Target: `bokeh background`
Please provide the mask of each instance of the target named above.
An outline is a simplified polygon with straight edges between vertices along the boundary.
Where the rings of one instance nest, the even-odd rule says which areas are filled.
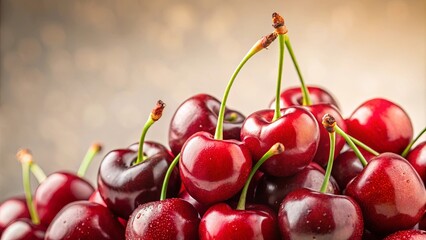
[[[104,144],[103,154],[110,150],[127,146],[138,140],[141,129],[157,99],[161,99],[168,104],[163,117],[148,133],[147,139],[167,143],[168,124],[175,110],[182,101],[197,93],[206,92],[220,98],[230,76],[242,57],[257,39],[273,30],[271,26],[271,12],[278,11],[285,17],[293,47],[307,83],[324,86],[339,100],[344,116],[348,116],[359,105],[367,99],[380,96],[401,104],[411,117],[417,134],[426,124],[426,0],[355,0],[341,1],[281,0],[277,1],[217,0],[178,1],[166,0],[147,1],[125,0],[120,1],[88,0],[65,1],[47,0],[1,0],[0,58],[1,62],[0,97],[0,200],[22,192],[20,166],[15,159],[16,150],[24,146],[31,149],[37,162],[49,173],[59,170],[76,171],[90,143],[98,141]],[[247,64],[237,79],[227,105],[237,109],[247,115],[268,105],[275,91],[278,48],[275,42],[268,50],[260,53]],[[288,55],[285,57],[283,88],[299,84],[297,76]],[[102,156],[97,156],[86,177],[94,183]]]

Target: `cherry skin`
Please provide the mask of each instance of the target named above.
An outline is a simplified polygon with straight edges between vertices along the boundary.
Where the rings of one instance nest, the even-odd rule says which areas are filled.
[[[248,116],[241,129],[241,138],[250,150],[253,156],[253,159],[257,161],[274,143],[281,142],[287,150],[282,153],[272,157],[262,165],[261,170],[269,175],[278,176],[289,176],[294,174],[306,167],[313,159],[319,144],[319,129],[318,124],[311,112],[301,107],[290,107],[281,110],[281,117],[274,121],[272,121],[274,114],[274,110],[260,110]]]
[[[86,201],[76,201],[65,206],[58,214],[49,226],[46,232],[45,240],[68,239],[124,239],[124,228],[114,215],[105,207],[99,204]]]
[[[199,235],[201,240],[220,239],[248,239],[246,240],[255,239],[263,239],[267,240],[280,239],[276,215],[273,211],[266,207],[261,205],[248,205],[245,210],[235,210],[225,203],[218,203],[209,208],[201,220],[199,228]]]
[[[416,147],[409,152],[406,158],[417,172],[425,184],[426,184],[426,141],[419,143]]]
[[[144,154],[148,158],[137,165],[132,164],[136,161],[138,152],[131,149],[119,149],[109,152],[104,158],[101,163],[98,174],[98,189],[102,197],[110,210],[115,214],[123,219],[127,219],[138,205],[159,199],[163,180],[169,166],[173,159],[169,152],[162,151],[157,153],[158,148],[150,149],[150,145],[145,142],[144,147]],[[173,196],[178,194],[180,183],[178,170],[174,170],[170,182],[168,193]],[[155,155],[149,155],[152,151]]]
[[[389,152],[400,154],[410,142],[413,136],[413,129],[411,121],[408,115],[401,107],[394,103],[385,99],[379,98],[375,98],[365,102],[358,107],[346,121],[348,130],[348,134],[354,137],[373,149],[380,153]]]
[[[406,230],[402,231],[399,231],[392,234],[383,239],[384,240],[399,240],[403,239],[408,240],[422,240],[426,239],[426,231],[420,230]]]
[[[40,218],[40,222],[47,227],[56,215],[63,207],[69,203],[80,200],[87,200],[94,191],[94,189],[90,183],[74,174],[66,172],[55,172],[47,177],[37,188],[34,195],[34,202]]]
[[[169,138],[169,145],[173,153],[176,155],[181,152],[182,147],[188,138],[197,132],[204,131],[214,134],[218,118],[218,114],[220,107],[220,101],[214,97],[207,94],[198,94],[188,99],[180,105],[174,114],[170,123]],[[223,135],[224,139],[231,139],[240,140],[240,130],[245,117],[240,113],[236,111],[228,109],[225,109],[225,117],[223,127]]]
[[[12,197],[8,199],[7,199],[0,204],[0,235],[1,237],[2,233],[7,226],[8,225],[14,221],[20,218],[30,219],[30,215],[28,209],[25,197]]]
[[[137,240],[148,239],[167,239],[186,240],[198,239],[198,228],[200,219],[199,218],[197,210],[189,203],[181,199],[175,198],[165,199],[165,200],[146,203],[141,205],[134,211],[129,219],[125,234],[127,239]]]
[[[353,150],[349,149],[339,154],[334,163],[332,171],[332,175],[342,191],[347,187],[345,186],[365,168],[363,166]],[[366,151],[359,149],[368,162],[374,155]]]
[[[189,138],[183,147],[179,164],[180,175],[185,188],[192,197],[201,203],[207,205],[226,200],[233,196],[242,189],[249,175],[252,165],[252,159],[249,151],[242,143],[235,140],[216,140],[210,133],[204,132],[199,132]]]
[[[196,209],[200,216],[203,216],[209,207],[208,205],[203,204],[199,202],[195,199],[183,188],[178,195],[179,198],[188,202]]]
[[[256,188],[255,198],[255,202],[267,205],[276,212],[278,213],[279,207],[283,199],[291,192],[297,189],[306,188],[316,190],[320,189],[324,180],[325,172],[318,164],[312,162],[304,169],[292,176],[286,177],[276,177],[264,174],[261,178]],[[331,193],[336,194],[340,193],[338,185],[333,178],[330,178],[329,184],[327,188],[327,193]]]
[[[394,153],[383,153],[376,157],[372,158],[366,167],[346,186],[346,195],[350,196],[356,200],[362,209],[365,222],[368,229],[374,233],[381,235],[388,234],[400,230],[410,229],[419,222],[425,211],[426,197],[426,191],[423,183],[419,176],[409,163],[405,159]]]
[[[303,97],[302,92],[300,87],[294,87],[283,90],[280,95],[280,104],[281,108],[284,108],[294,106],[301,106]],[[322,103],[334,105],[338,110],[339,107],[337,102],[335,99],[328,91],[321,87],[315,86],[308,86],[309,95],[313,104],[322,104]],[[274,108],[275,98],[271,103],[271,108]]]
[[[46,228],[42,225],[34,225],[30,219],[19,219],[13,222],[6,228],[1,236],[1,240],[44,240]]]
[[[107,208],[107,206],[105,202],[100,194],[98,190],[95,190],[92,195],[89,197],[88,201],[91,202],[99,204]],[[126,220],[122,218],[118,218],[118,221],[125,227],[127,224],[127,220]]]
[[[311,190],[305,189],[298,189],[288,194],[281,204],[278,215],[279,226],[283,239],[305,239],[330,240],[334,239],[338,240],[345,239],[361,239],[363,231],[363,219],[361,210],[357,203],[349,197],[340,195],[325,194]]]

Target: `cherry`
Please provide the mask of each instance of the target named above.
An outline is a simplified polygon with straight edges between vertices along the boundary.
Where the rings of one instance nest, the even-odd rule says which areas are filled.
[[[335,108],[339,109],[339,105],[333,96],[327,90],[322,87],[316,86],[306,86],[309,93],[310,99],[312,104],[332,104]],[[303,105],[303,95],[302,91],[300,87],[291,87],[286,89],[280,93],[279,101],[280,107],[288,107],[292,106]],[[275,102],[275,97],[270,105],[273,109]]]
[[[383,240],[399,240],[403,239],[410,240],[422,240],[426,239],[426,231],[420,230],[406,230],[402,231],[399,231],[392,234],[384,238]]]
[[[65,239],[124,239],[124,228],[114,215],[105,207],[99,204],[83,200],[73,202],[64,207],[57,215],[47,229],[45,238],[46,240]]]
[[[358,107],[346,121],[347,125],[348,133],[380,153],[385,152],[391,152],[399,154],[403,152],[403,151],[410,142],[413,136],[413,129],[411,121],[406,112],[398,105],[388,100],[380,98],[375,98],[365,102]]]
[[[239,201],[236,210],[233,209],[228,205],[224,203],[218,203],[209,208],[201,220],[199,230],[200,239],[204,240],[215,239],[280,239],[278,231],[277,222],[275,214],[271,209],[261,205],[250,205],[246,207],[246,201],[247,193],[251,180],[259,168],[267,159],[284,151],[284,146],[278,142],[270,148],[256,164],[253,168],[247,181],[241,193]]]
[[[162,101],[158,101],[143,129],[138,147],[138,151],[132,150],[136,148],[135,144],[126,149],[119,149],[109,152],[102,161],[99,169],[98,178],[98,189],[102,197],[110,210],[115,214],[124,219],[127,219],[138,205],[158,199],[160,196],[162,182],[168,167],[173,159],[172,155],[165,147],[161,147],[151,142],[146,143],[144,139],[147,132],[150,126],[161,117],[165,105]],[[180,184],[178,172],[176,169],[172,176],[172,183],[169,189],[171,195],[177,195]]]
[[[209,206],[207,205],[205,205],[199,202],[195,199],[183,188],[178,195],[179,198],[184,200],[188,202],[196,209],[200,216],[203,216],[204,214],[207,210]]]
[[[0,236],[1,236],[5,228],[11,223],[16,220],[20,218],[24,218],[29,219],[30,215],[27,206],[25,197],[12,197],[7,199],[0,204]]]
[[[39,224],[35,224],[29,219],[19,219],[13,222],[6,228],[1,236],[1,240],[44,240],[45,234],[46,229],[45,226]]]
[[[335,119],[326,114],[323,121],[324,126],[330,133],[330,154],[325,176],[320,192],[308,189],[298,189],[288,194],[281,203],[278,215],[279,226],[283,239],[361,239],[363,231],[363,220],[361,210],[357,203],[351,198],[347,196],[335,195],[325,193],[331,174],[334,159],[335,131],[331,126],[335,125]]]
[[[235,79],[241,69],[250,58],[258,52],[267,47],[277,37],[273,34],[264,37],[255,44],[249,51],[238,66],[228,83],[220,106],[215,134],[214,136],[207,132],[198,132],[191,136],[185,143],[182,149],[179,165],[180,175],[185,188],[191,196],[201,203],[206,205],[225,200],[230,198],[238,192],[243,186],[249,174],[252,163],[250,152],[241,142],[234,140],[223,140],[223,125],[225,114],[225,109],[226,103],[230,90]]]
[[[419,143],[416,147],[409,151],[407,155],[406,154],[406,158],[417,172],[425,184],[426,184],[426,141],[422,141],[424,142]]]
[[[220,106],[220,101],[208,94],[199,94],[194,96],[193,96],[183,102],[178,108],[174,114],[170,123],[169,138],[169,145],[173,153],[176,155],[181,152],[182,147],[188,138],[197,132],[204,131],[214,134],[218,119],[218,114]],[[226,108],[224,117],[223,130],[224,139],[231,139],[240,140],[240,130],[245,117],[237,111]]]
[[[91,202],[99,204],[107,208],[107,206],[105,202],[101,196],[98,190],[95,190],[91,196],[89,197],[88,201]],[[127,220],[126,220],[122,218],[118,218],[118,221],[125,227],[127,224]]]
[[[266,174],[261,177],[256,188],[255,198],[255,202],[267,205],[272,209],[277,212],[282,201],[290,192],[300,188],[319,189],[321,186],[325,176],[325,170],[321,168],[318,164],[311,162],[308,166],[294,175],[286,177],[274,177]],[[340,193],[338,184],[331,176],[326,192],[329,193],[336,194]]]

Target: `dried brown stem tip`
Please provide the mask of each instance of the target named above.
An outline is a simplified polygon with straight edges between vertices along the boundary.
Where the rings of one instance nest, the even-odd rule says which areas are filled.
[[[274,151],[274,155],[277,155],[282,153],[283,151],[284,153],[285,148],[283,144],[278,142],[279,143],[274,144],[271,149]]]
[[[286,34],[288,31],[287,27],[285,26],[285,22],[283,17],[276,12],[275,11],[272,15],[272,22],[273,22],[272,26],[274,27],[277,34]]]
[[[274,33],[272,33],[263,37],[262,36],[261,42],[261,46],[266,49],[277,37],[277,35],[274,31]]]
[[[19,162],[24,163],[29,163],[33,162],[33,157],[31,153],[28,149],[22,149],[17,152],[16,156]]]
[[[156,105],[153,109],[151,113],[151,119],[154,121],[156,121],[160,119],[162,115],[162,113],[166,105],[163,101],[159,100],[158,101]]]
[[[94,151],[99,152],[102,150],[102,145],[99,143],[93,143],[92,146],[91,146]]]
[[[322,123],[325,128],[329,133],[333,133],[335,131],[334,127],[336,126],[336,121],[334,117],[329,114],[325,114],[322,119]]]

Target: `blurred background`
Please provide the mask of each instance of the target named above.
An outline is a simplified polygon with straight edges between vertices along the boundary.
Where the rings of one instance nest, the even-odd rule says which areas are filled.
[[[365,100],[380,96],[401,104],[411,117],[416,135],[426,124],[426,0],[357,0],[339,1],[283,0],[277,1],[217,0],[177,1],[167,0],[145,1],[130,0],[116,1],[86,0],[66,1],[44,0],[1,0],[0,58],[1,62],[0,91],[0,200],[22,192],[20,164],[15,160],[16,151],[22,147],[30,148],[36,160],[47,173],[59,170],[76,171],[88,147],[96,140],[104,145],[103,155],[112,149],[125,147],[139,140],[141,129],[156,101],[161,98],[167,105],[163,117],[148,133],[147,139],[159,141],[166,144],[169,122],[175,110],[182,101],[197,93],[206,92],[220,99],[230,76],[244,54],[260,37],[273,31],[271,24],[271,12],[278,11],[285,17],[293,47],[307,83],[325,87],[338,99],[344,116],[349,116],[352,111]],[[254,111],[267,107],[275,92],[278,51],[277,43],[273,43],[268,50],[257,54],[244,68],[235,83],[227,104],[247,115]],[[298,79],[288,54],[286,53],[282,88],[298,85]],[[87,178],[95,185],[98,166],[103,156],[97,156],[87,174]]]

